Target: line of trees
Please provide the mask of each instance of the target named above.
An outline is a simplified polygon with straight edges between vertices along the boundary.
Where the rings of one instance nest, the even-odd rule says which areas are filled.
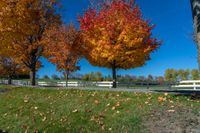
[[[191,79],[194,80],[198,80],[200,79],[200,75],[199,70],[195,69],[190,70],[188,69],[184,70],[184,69],[175,70],[177,69],[167,69],[165,72],[165,79],[166,81],[170,81],[174,82],[182,80],[187,80]]]
[[[194,69],[190,70],[191,69],[174,69],[173,68],[165,70],[165,74],[162,76],[154,76],[150,74],[147,76],[135,76],[127,74],[125,75],[117,75],[117,80],[120,82],[160,82],[158,83],[167,82],[174,82],[182,80],[200,80],[200,71],[199,73],[198,69]],[[70,79],[76,79],[86,81],[112,81],[112,77],[109,75],[105,76],[100,72],[90,72],[92,73],[80,74],[77,76],[79,77],[70,75]],[[55,80],[62,79],[66,79],[62,76],[60,77],[54,74],[51,77],[51,79]],[[44,75],[43,79],[50,79],[50,77],[46,76],[48,75]]]
[[[93,65],[112,69],[113,86],[115,89],[117,76],[116,69],[128,69],[143,66],[147,60],[150,60],[150,53],[156,50],[160,46],[160,42],[155,38],[152,37],[152,30],[154,26],[148,20],[144,20],[139,7],[135,4],[134,0],[112,0],[96,1],[99,6],[92,6],[84,12],[84,15],[77,18],[80,23],[80,30],[78,30],[71,24],[67,25],[63,23],[60,13],[58,15],[59,3],[55,0],[0,0],[0,57],[6,57],[7,59],[11,59],[15,72],[17,72],[17,68],[25,68],[26,72],[30,74],[31,85],[36,85],[36,71],[42,67],[42,63],[40,61],[40,57],[45,57],[50,62],[56,65],[58,71],[62,72],[67,81],[71,72],[73,72],[81,68],[77,65],[80,59],[84,57]],[[4,75],[8,75],[9,79],[11,80],[13,72],[9,71]],[[1,61],[0,67],[3,68],[5,62]]]
[[[125,74],[127,75],[117,75],[117,80],[120,82],[128,82],[126,83],[131,82],[156,82],[161,83],[165,82],[165,80],[163,76],[155,76],[149,75],[145,77],[146,76],[136,76]],[[110,75],[106,75],[106,76],[101,73],[101,72],[90,72],[92,73],[80,74],[77,76],[70,75],[70,79],[73,80],[90,81],[112,81],[112,77]],[[53,75],[52,74],[50,78],[48,75],[45,75],[41,78],[47,80],[53,79],[51,80],[61,80],[66,79],[63,76],[59,76],[54,74]]]

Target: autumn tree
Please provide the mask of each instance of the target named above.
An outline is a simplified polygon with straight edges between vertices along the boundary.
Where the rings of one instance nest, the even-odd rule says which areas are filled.
[[[102,73],[101,72],[97,72],[95,73],[96,81],[102,81],[103,79]]]
[[[43,43],[45,44],[45,48],[44,51],[45,55],[49,61],[57,66],[57,70],[63,73],[66,78],[67,82],[70,73],[79,70],[80,68],[77,64],[81,57],[80,48],[81,39],[80,38],[79,33],[73,25],[63,26],[65,25],[57,27],[57,26],[51,28],[45,32],[44,40]]]
[[[60,79],[58,75],[54,74],[50,77],[54,80],[59,80]]]
[[[199,71],[196,69],[192,69],[191,72],[191,76],[192,80],[196,80],[200,79]]]
[[[165,72],[165,80],[168,81],[174,82],[178,80],[178,74],[177,70],[173,69],[167,69]]]
[[[90,74],[84,74],[82,78],[83,80],[88,81],[90,80]]]
[[[48,75],[44,75],[43,78],[44,79],[48,80],[49,79],[50,79]]]
[[[95,8],[90,8],[86,11],[82,17],[79,17],[80,27],[84,43],[83,48],[85,56],[92,65],[97,66],[104,67],[112,69],[113,83],[113,88],[116,88],[116,69],[127,69],[139,67],[144,65],[146,60],[150,60],[150,53],[158,48],[159,44],[157,40],[152,37],[151,31],[153,28],[149,21],[147,21],[142,18],[142,14],[138,6],[135,5],[134,2],[127,2],[123,0],[108,0],[103,3],[101,7],[97,9]]]
[[[149,74],[147,78],[148,81],[153,81],[154,80],[153,76]]]
[[[178,73],[177,71],[179,79],[182,80],[188,80],[189,78],[190,72],[191,71],[187,69],[187,70],[180,69],[179,71],[178,69]]]
[[[3,37],[3,41],[1,42],[1,46],[4,51],[8,51],[15,54],[18,60],[22,62],[30,71],[31,83],[33,85],[35,85],[35,81],[37,66],[40,66],[39,58],[43,55],[44,45],[40,44],[43,39],[43,34],[50,26],[54,25],[58,25],[61,23],[60,16],[55,13],[55,7],[56,1],[52,0],[9,0],[7,1],[3,0],[0,4],[1,7],[0,12],[1,17],[3,17],[2,22],[0,26],[0,33]],[[4,8],[5,5],[5,10]]]
[[[12,84],[12,78],[18,74],[26,74],[28,72],[24,65],[20,64],[19,63],[15,61],[15,58],[4,56],[5,55],[0,55],[0,70],[1,76],[8,78],[8,84]]]
[[[160,83],[163,83],[165,81],[164,77],[160,76],[158,76],[158,78],[157,76],[155,80]]]

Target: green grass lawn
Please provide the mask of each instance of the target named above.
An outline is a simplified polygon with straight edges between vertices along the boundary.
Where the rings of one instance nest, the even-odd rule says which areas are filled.
[[[96,91],[67,90],[40,89],[32,88],[13,87],[4,86],[0,86],[0,130],[16,133],[21,132],[48,132],[55,133],[68,132],[72,133],[81,132],[111,132],[115,133],[136,132],[136,133],[143,132],[148,132],[144,124],[145,119],[149,117],[151,113],[159,108],[165,111],[172,110],[176,110],[176,107],[181,106],[192,108],[193,114],[197,113],[200,105],[199,101],[192,101],[187,98],[189,97],[160,94],[149,94],[122,92]]]

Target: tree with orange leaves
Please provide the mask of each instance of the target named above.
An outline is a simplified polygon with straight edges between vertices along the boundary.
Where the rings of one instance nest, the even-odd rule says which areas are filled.
[[[67,82],[68,81],[68,77],[70,73],[80,69],[80,68],[77,64],[81,57],[81,54],[79,50],[81,42],[81,37],[80,39],[79,33],[73,25],[63,26],[65,25],[57,27],[57,26],[51,28],[45,32],[44,40],[43,42],[45,46],[45,47],[44,51],[45,55],[49,61],[57,66],[57,70],[63,73],[66,78]]]
[[[15,55],[16,59],[21,62],[28,68],[30,72],[31,82],[32,86],[36,84],[35,78],[36,76],[37,67],[39,67],[41,63],[40,63],[39,59],[43,54],[44,46],[40,43],[43,39],[43,34],[50,26],[55,25],[61,25],[60,15],[55,13],[55,8],[56,0],[2,0],[0,3],[0,17],[1,21],[0,26],[0,33],[2,40],[0,45],[1,49],[0,51],[7,51],[7,53],[11,53]]]
[[[90,8],[85,12],[83,17],[79,17],[80,25],[81,30],[84,43],[82,49],[83,47],[85,57],[87,58],[92,65],[97,66],[103,67],[112,68],[113,78],[113,88],[116,88],[116,69],[127,69],[139,67],[145,64],[145,61],[150,59],[150,53],[158,48],[160,43],[154,38],[153,39],[151,31],[153,27],[150,25],[149,21],[143,20],[141,12],[139,7],[134,4],[134,1],[128,2],[124,0],[107,0],[102,4],[101,8],[96,9],[94,8]]]

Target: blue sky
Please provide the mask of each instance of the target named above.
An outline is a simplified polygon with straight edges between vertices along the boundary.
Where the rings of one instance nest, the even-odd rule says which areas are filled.
[[[182,69],[188,69],[186,68],[192,69],[198,67],[197,62],[197,53],[196,46],[192,40],[193,26],[191,13],[190,0],[136,0],[136,2],[140,7],[142,11],[143,15],[145,19],[149,19],[153,22],[151,23],[156,25],[153,31],[153,36],[154,36],[163,41],[162,46],[156,52],[152,53],[150,62],[148,60],[145,65],[139,68],[132,69],[128,70],[118,70],[118,74],[127,74],[134,75],[138,76],[143,75],[145,76],[149,74],[156,76],[163,75],[165,70],[169,68]],[[67,23],[74,22],[78,28],[79,26],[77,20],[77,16],[82,14],[87,9],[89,4],[88,0],[63,0],[63,6],[61,10],[64,22]],[[94,67],[89,64],[86,59],[80,61],[81,70],[77,72],[83,74],[91,72],[97,72],[97,71],[101,72],[105,75],[111,75],[111,70],[103,68]],[[56,67],[48,62],[44,59],[41,59],[43,63],[44,67],[38,71],[39,76],[56,74],[60,75],[60,73],[56,72]]]

